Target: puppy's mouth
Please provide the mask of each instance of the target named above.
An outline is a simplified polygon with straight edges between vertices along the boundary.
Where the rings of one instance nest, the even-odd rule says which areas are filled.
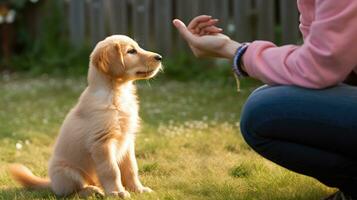
[[[152,74],[152,72],[153,74],[155,70],[149,70],[145,71],[138,71],[137,70],[136,75],[141,76],[148,76]]]

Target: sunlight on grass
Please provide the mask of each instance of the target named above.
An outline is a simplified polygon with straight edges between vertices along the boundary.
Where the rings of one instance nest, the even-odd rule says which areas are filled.
[[[255,199],[273,200],[286,199],[306,200],[320,199],[333,191],[314,180],[288,171],[260,157],[247,146],[240,135],[239,128],[239,115],[243,102],[255,87],[247,87],[239,94],[235,93],[234,83],[216,82],[163,82],[159,80],[151,82],[149,86],[145,82],[138,84],[141,107],[140,114],[143,120],[142,127],[137,139],[136,152],[139,164],[141,178],[144,184],[155,190],[154,194],[133,194],[131,199],[158,200],[187,199],[191,200],[200,199],[224,200]],[[52,78],[46,77],[34,78],[9,77],[0,81],[0,153],[0,199],[57,199],[50,191],[29,191],[19,188],[7,173],[6,168],[9,163],[20,162],[32,169],[36,175],[47,176],[47,163],[51,153],[52,146],[62,121],[69,110],[76,102],[85,85],[85,78]]]

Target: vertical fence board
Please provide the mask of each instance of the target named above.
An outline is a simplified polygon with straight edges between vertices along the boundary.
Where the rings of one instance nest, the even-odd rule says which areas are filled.
[[[154,5],[154,11],[155,19],[154,17],[155,23],[155,39],[156,47],[159,52],[165,56],[170,54],[172,49],[172,26],[171,22],[172,16],[172,0],[155,0]]]
[[[69,24],[70,40],[71,44],[77,47],[83,45],[85,36],[85,30],[84,32],[85,26],[85,18],[84,20],[85,12],[85,0],[73,0],[69,2]]]
[[[215,13],[214,17],[218,18],[220,20],[219,25],[221,27],[225,30],[226,30],[229,23],[229,0],[221,0],[219,1],[214,1],[214,5],[216,9],[216,13]]]
[[[199,8],[200,4],[199,5],[199,0],[176,0],[176,13],[177,17],[181,19],[183,22],[188,23],[192,18],[200,14]]]
[[[127,1],[125,0],[107,0],[107,7],[109,19],[110,31],[111,34],[124,34],[124,35],[128,34],[128,24]]]
[[[251,12],[252,14],[251,0],[233,0],[233,4],[234,8],[233,9],[234,15],[235,35],[236,40],[243,42],[244,41],[251,41],[252,39],[252,19]]]
[[[283,44],[296,43],[298,40],[299,36],[299,32],[298,28],[299,24],[298,17],[298,11],[297,7],[296,0],[280,0],[280,14],[282,29],[282,42]]]
[[[275,8],[274,0],[257,0],[258,21],[257,34],[257,38],[272,41],[274,41],[275,35],[274,37],[275,20],[274,15],[275,17],[274,6]]]
[[[103,1],[101,0],[91,0],[90,3],[90,10],[91,30],[91,43],[93,46],[99,41],[105,38],[105,25],[104,16]]]
[[[175,4],[176,12],[176,17],[182,20],[187,25],[193,17],[194,17],[200,14],[199,7],[199,0],[176,0],[176,6]],[[183,41],[182,37],[177,34],[176,35],[177,41],[177,45],[178,49],[183,50],[188,50],[188,47],[185,41]]]
[[[150,21],[149,16],[149,12],[150,0],[133,0],[133,31],[134,39],[138,41],[139,44],[145,48],[148,48],[149,42],[149,25]]]
[[[218,2],[215,0],[199,0],[200,15],[201,14],[209,15],[213,16],[216,16],[215,1]],[[221,2],[220,0],[219,2]]]

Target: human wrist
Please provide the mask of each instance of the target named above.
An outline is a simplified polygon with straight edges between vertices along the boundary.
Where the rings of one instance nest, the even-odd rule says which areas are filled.
[[[230,59],[230,60],[234,58],[236,51],[241,45],[241,44],[233,40],[229,40],[226,45],[225,45],[223,49],[223,53],[222,57],[227,58],[225,59]]]

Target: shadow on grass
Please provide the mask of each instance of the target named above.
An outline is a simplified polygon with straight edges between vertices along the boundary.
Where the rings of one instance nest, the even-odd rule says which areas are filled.
[[[267,200],[317,200],[322,198],[327,195],[325,191],[317,189],[307,190],[300,192],[285,192],[278,190],[271,190],[271,191],[267,188],[261,188],[257,185],[255,185],[247,180],[248,185],[235,185],[228,183],[216,183],[208,181],[204,181],[197,184],[192,187],[182,190],[186,193],[197,197],[197,199],[214,200],[251,200],[253,199],[258,200],[262,199]]]
[[[31,190],[23,188],[4,188],[0,189],[0,199],[24,199],[67,199],[65,198],[56,197],[54,193],[50,190]]]
[[[54,194],[50,189],[46,190],[47,189],[39,190],[32,190],[24,188],[3,188],[1,189],[0,190],[0,199],[8,200],[9,199],[35,199],[78,199],[78,197],[76,194],[70,195],[66,197],[59,197]]]

